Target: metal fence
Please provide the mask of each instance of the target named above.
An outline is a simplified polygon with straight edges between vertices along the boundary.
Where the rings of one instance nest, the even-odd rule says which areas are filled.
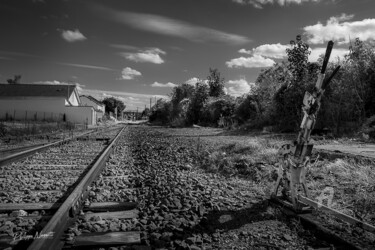
[[[42,121],[55,122],[66,121],[66,115],[62,113],[46,112],[41,111],[19,110],[8,110],[4,111],[0,111],[0,120],[3,121]]]

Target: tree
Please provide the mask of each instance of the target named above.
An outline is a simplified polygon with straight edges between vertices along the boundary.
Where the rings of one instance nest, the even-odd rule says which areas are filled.
[[[150,116],[151,112],[149,108],[146,107],[142,112],[141,115],[144,116]]]
[[[209,68],[209,76],[207,77],[209,88],[209,96],[216,97],[218,97],[224,95],[224,78],[221,78],[220,73],[217,68],[213,69]]]
[[[188,110],[187,115],[188,120],[187,123],[190,124],[196,123],[200,121],[201,115],[201,110],[204,104],[208,98],[209,96],[209,87],[203,82],[201,81],[196,83],[195,90],[191,99]]]
[[[236,99],[236,105],[234,113],[239,122],[242,123],[251,119],[251,120],[255,120],[260,117],[259,116],[259,108],[256,100],[256,96],[251,95],[247,94]]]
[[[186,98],[191,98],[194,92],[194,86],[184,83],[182,84],[177,86],[173,88],[173,90],[171,96],[172,113],[171,114],[172,118],[174,118],[178,117],[181,113],[181,108],[180,102]]]
[[[309,56],[311,52],[309,49],[309,45],[302,40],[301,35],[297,35],[296,37],[296,41],[292,40],[290,42],[291,48],[287,48],[286,51],[288,58],[289,65],[289,69],[292,73],[293,74],[295,83],[298,83],[303,81],[308,72],[307,68],[308,64],[308,56]]]
[[[201,120],[204,124],[211,125],[217,125],[217,123],[221,116],[226,117],[230,117],[233,115],[235,106],[235,101],[234,97],[228,95],[224,95],[220,97],[209,97],[201,109],[202,116]]]
[[[159,122],[163,124],[166,124],[170,122],[170,116],[171,102],[167,101],[163,99],[158,99],[156,103],[152,108],[151,110],[151,114],[149,118],[150,122]]]
[[[351,81],[352,87],[354,91],[354,98],[357,99],[358,110],[361,114],[360,119],[362,121],[374,114],[375,110],[374,106],[375,86],[375,72],[374,68],[375,64],[375,53],[374,46],[364,42],[357,38],[354,43],[354,44],[349,47],[350,52],[348,58],[348,65],[349,72],[347,81]]]
[[[7,82],[10,84],[19,84],[20,83],[21,75],[16,75],[15,74],[14,79],[7,79]]]
[[[101,101],[105,104],[106,109],[106,113],[107,113],[111,112],[115,114],[115,110],[117,107],[117,113],[118,117],[120,116],[122,112],[125,108],[126,107],[124,103],[120,100],[113,97],[108,97]]]
[[[284,62],[274,64],[273,66],[265,70],[261,71],[256,80],[255,85],[254,96],[252,97],[253,101],[256,101],[259,108],[258,113],[262,115],[267,112],[269,112],[272,108],[273,103],[273,99],[278,90],[284,85],[289,86],[293,78],[292,74],[288,68],[288,63]]]

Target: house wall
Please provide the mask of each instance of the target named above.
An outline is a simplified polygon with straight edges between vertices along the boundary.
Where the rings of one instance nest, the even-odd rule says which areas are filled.
[[[16,119],[33,119],[36,114],[37,119],[49,119],[58,120],[64,114],[65,110],[65,98],[56,98],[42,97],[26,98],[19,97],[15,98],[4,98],[0,99],[0,118],[5,119],[6,114]]]
[[[74,106],[79,106],[80,104],[75,91],[74,90],[69,98],[69,102]]]
[[[104,114],[105,110],[105,105],[103,104],[104,105],[99,105],[91,100],[85,96],[81,96],[80,98],[81,102],[81,105],[84,106],[91,106],[95,108],[96,109],[103,111]]]
[[[88,122],[88,125],[92,125],[96,123],[96,115],[92,107],[72,106],[65,106],[65,97],[52,97],[54,98],[46,97],[30,97],[26,98],[18,97],[16,98],[4,98],[0,99],[0,119],[12,118],[18,120],[44,120],[63,121],[65,113],[65,120],[75,123],[80,123],[82,124]]]
[[[92,125],[96,124],[96,113],[93,108],[94,107],[74,106],[67,106],[65,110],[67,120],[76,123]]]

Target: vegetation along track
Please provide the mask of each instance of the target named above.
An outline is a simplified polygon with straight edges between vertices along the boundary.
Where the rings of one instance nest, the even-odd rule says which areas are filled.
[[[0,221],[0,248],[25,249],[33,240],[46,239],[50,240],[59,239],[59,231],[53,229],[46,233],[42,229],[54,221],[66,223],[68,214],[61,213],[61,209],[73,206],[78,209],[82,192],[78,193],[76,188],[81,188],[80,192],[93,180],[108,156],[113,145],[115,136],[119,133],[119,127],[93,133],[86,133],[71,140],[62,140],[40,148],[36,153],[34,149],[8,157],[6,161],[2,161],[0,176],[0,210],[1,214]],[[35,249],[48,249],[43,246]],[[78,197],[71,197],[74,193]]]

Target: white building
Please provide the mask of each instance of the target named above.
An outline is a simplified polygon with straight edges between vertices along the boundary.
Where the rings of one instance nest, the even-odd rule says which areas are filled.
[[[105,113],[105,104],[104,104],[98,100],[91,96],[81,95],[80,98],[81,102],[81,106],[92,106],[94,109],[96,113],[96,120],[97,122],[101,120],[102,120],[103,117]]]
[[[94,106],[80,106],[81,104],[80,98],[77,89],[75,85],[56,85],[34,84],[0,84],[0,119],[2,120],[11,118],[17,120],[35,120],[68,121],[73,123],[93,125],[96,121]]]

